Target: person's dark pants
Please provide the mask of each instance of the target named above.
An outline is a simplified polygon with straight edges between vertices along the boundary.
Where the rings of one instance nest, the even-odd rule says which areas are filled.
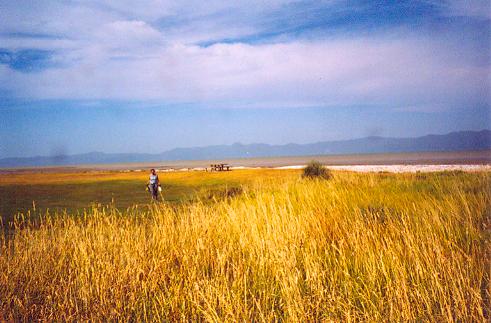
[[[156,184],[150,184],[149,186],[150,192],[152,196],[152,199],[157,200],[158,198],[158,185]]]

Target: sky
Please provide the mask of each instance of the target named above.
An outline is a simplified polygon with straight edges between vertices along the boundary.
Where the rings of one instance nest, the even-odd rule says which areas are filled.
[[[129,152],[157,153],[174,148],[240,143],[286,144],[357,138],[366,136],[407,137],[491,128],[491,3],[487,0],[463,1],[343,1],[339,0],[295,1],[291,0],[249,1],[106,0],[27,1],[0,0],[0,158],[83,153],[97,151],[110,153]]]

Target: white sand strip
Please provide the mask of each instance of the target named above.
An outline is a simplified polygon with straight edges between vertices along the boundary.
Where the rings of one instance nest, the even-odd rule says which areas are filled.
[[[391,172],[395,173],[412,172],[428,172],[451,171],[457,170],[466,171],[491,171],[491,165],[337,165],[335,166],[325,166],[328,168],[334,170],[342,170],[360,172]],[[307,165],[293,165],[289,166],[276,167],[275,169],[302,169]]]
[[[419,172],[430,172],[453,171],[457,170],[470,172],[485,171],[491,171],[491,165],[475,164],[447,165],[426,165],[422,164],[420,165],[331,165],[333,166],[327,165],[324,167],[334,170],[339,170],[359,172],[380,172],[403,173],[408,172],[412,173]],[[288,165],[290,166],[267,167],[232,166],[230,170],[259,169],[274,169],[278,170],[291,169],[302,169],[306,167],[306,165]],[[193,168],[178,168],[158,169],[158,172],[204,171],[207,168],[199,167],[195,167]],[[140,172],[143,170],[138,169],[136,170],[121,170],[121,172],[128,172],[132,171],[136,172]]]

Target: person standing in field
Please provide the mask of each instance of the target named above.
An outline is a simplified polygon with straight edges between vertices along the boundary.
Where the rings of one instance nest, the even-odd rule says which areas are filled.
[[[158,200],[158,194],[160,183],[158,176],[156,173],[155,169],[151,169],[151,172],[149,178],[149,184],[148,186],[153,200]]]

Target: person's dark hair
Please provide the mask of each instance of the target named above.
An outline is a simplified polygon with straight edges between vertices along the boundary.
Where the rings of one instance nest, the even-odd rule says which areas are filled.
[[[155,172],[155,169],[152,168],[150,171],[153,172]]]

